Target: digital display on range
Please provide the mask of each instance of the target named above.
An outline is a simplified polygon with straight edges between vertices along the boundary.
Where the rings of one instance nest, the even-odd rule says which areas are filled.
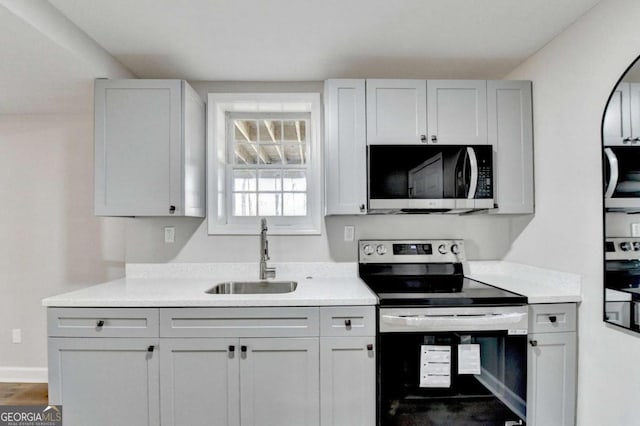
[[[432,244],[393,244],[393,255],[432,255]]]

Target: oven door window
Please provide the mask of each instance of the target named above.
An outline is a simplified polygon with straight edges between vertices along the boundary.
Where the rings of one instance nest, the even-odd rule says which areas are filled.
[[[503,425],[507,422],[525,421],[526,413],[526,336],[511,336],[501,332],[457,332],[453,333],[381,333],[379,374],[380,378],[380,420],[382,425],[450,425],[454,424],[475,425]]]

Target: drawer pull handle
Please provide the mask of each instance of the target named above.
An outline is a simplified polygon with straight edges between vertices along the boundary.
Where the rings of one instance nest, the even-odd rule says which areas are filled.
[[[103,327],[105,323],[104,320],[99,320],[98,322],[97,320],[96,326],[99,328]]]
[[[349,328],[351,327],[351,319],[346,319],[344,322],[346,327]]]
[[[536,347],[538,344],[537,340],[530,340],[529,342],[532,347]]]
[[[555,315],[551,315],[550,317],[549,315],[549,321],[552,323],[556,323],[557,321],[557,317]]]
[[[368,351],[372,351],[373,349],[373,344],[367,344],[367,349]]]
[[[228,351],[233,354],[235,351],[235,347],[234,345],[230,345],[228,348]]]
[[[151,353],[153,352],[155,348],[154,345],[150,345],[147,349],[148,352]]]
[[[241,347],[241,352],[244,354],[246,354],[247,350],[247,346],[243,345]]]

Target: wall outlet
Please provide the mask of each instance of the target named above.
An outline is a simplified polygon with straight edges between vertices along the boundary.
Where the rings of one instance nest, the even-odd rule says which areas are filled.
[[[631,236],[636,237],[640,237],[640,223],[632,223],[631,226]]]
[[[344,241],[347,242],[352,242],[354,241],[355,231],[355,227],[352,225],[346,225],[348,226],[344,226]]]
[[[170,226],[172,227],[164,227],[164,239],[165,243],[174,243],[175,241],[175,227]]]
[[[22,343],[21,330],[22,329],[12,329],[12,343],[17,344],[18,344]]]

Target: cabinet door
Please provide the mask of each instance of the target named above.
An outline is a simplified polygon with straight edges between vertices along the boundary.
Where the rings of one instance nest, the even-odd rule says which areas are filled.
[[[248,338],[240,340],[241,349],[246,348],[241,354],[240,365],[240,378],[241,422],[243,426],[281,426],[285,425],[308,426],[319,424],[319,349],[318,338]]]
[[[604,118],[603,127],[603,142],[605,146],[627,145],[631,143],[630,98],[630,87],[629,83],[620,83],[612,95],[607,106]]]
[[[321,412],[320,417],[323,426],[367,426],[374,425],[376,420],[376,368],[375,353],[373,349],[368,349],[368,345],[375,345],[375,336],[369,337],[331,337],[321,338],[320,357]]]
[[[326,107],[325,116],[326,134],[325,144],[326,215],[343,214],[366,214],[366,135],[365,102],[365,81],[352,79],[335,79],[325,81],[325,103]]]
[[[186,425],[195,426],[216,425],[239,426],[240,422],[239,389],[239,354],[238,339],[163,339],[160,351],[161,358],[160,371],[161,388],[160,393],[162,426],[175,426]]]
[[[426,111],[427,107],[426,96],[426,80],[419,80],[367,79],[366,84],[367,144],[407,144],[422,143],[427,133]]]
[[[482,80],[427,80],[428,118],[428,133],[429,143],[436,143],[448,145],[457,144],[471,145],[478,144],[487,144],[487,100],[486,81]]]
[[[95,215],[120,216],[167,216],[171,214],[171,206],[175,206],[174,214],[182,214],[181,195],[182,85],[181,80],[95,80]]]
[[[490,212],[496,214],[521,214],[534,212],[533,150],[532,109],[531,81],[487,81],[488,131],[489,143],[494,147],[494,198],[498,208]]]
[[[159,424],[159,368],[157,351],[158,339],[78,338],[49,338],[49,404],[60,404],[64,406],[64,426],[110,426],[114,425],[155,426]]]
[[[535,426],[557,425],[562,426],[571,426],[575,424],[576,365],[576,332],[567,332],[565,333],[545,333],[533,334],[529,336],[530,343],[528,355],[527,416],[527,424]]]

